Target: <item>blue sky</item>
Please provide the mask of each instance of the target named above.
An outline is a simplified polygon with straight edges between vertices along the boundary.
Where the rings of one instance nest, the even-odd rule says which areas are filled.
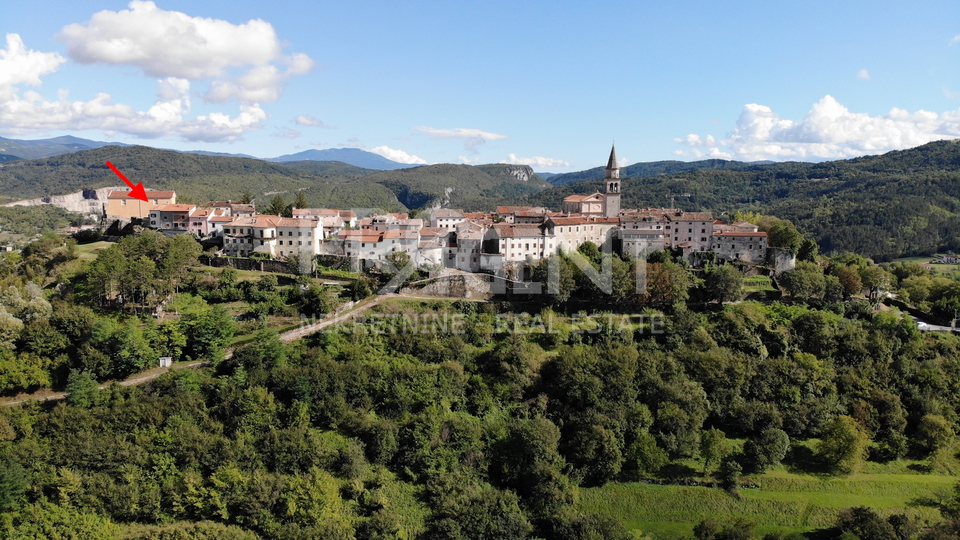
[[[440,1],[436,2],[136,1],[39,1],[2,4],[0,26],[7,38],[0,43],[0,136],[29,139],[65,135],[178,149],[197,149],[271,157],[314,148],[358,147],[409,163],[525,163],[539,171],[566,172],[602,165],[614,140],[623,163],[669,159],[822,160],[874,154],[960,136],[960,4],[956,0],[919,2],[698,2]]]

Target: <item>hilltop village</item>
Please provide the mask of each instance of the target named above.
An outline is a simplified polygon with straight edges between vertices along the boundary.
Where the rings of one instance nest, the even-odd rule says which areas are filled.
[[[794,268],[793,255],[768,246],[767,234],[749,222],[726,223],[715,219],[711,212],[689,212],[676,208],[622,209],[620,171],[614,146],[606,163],[605,192],[565,197],[561,210],[524,206],[498,206],[494,212],[465,212],[455,209],[435,208],[414,219],[405,213],[359,215],[355,210],[293,208],[291,217],[259,214],[252,204],[229,201],[212,201],[204,205],[177,204],[175,191],[147,191],[148,202],[131,199],[124,190],[109,193],[104,211],[109,220],[142,220],[143,225],[169,235],[192,234],[200,238],[221,238],[223,255],[243,257],[261,253],[272,258],[335,255],[376,264],[394,253],[404,253],[419,267],[430,269],[455,269],[466,272],[516,276],[521,268],[557,253],[574,251],[581,245],[590,241],[603,251],[638,258],[655,251],[670,249],[681,252],[695,266],[707,251],[714,262],[769,266],[781,272]]]

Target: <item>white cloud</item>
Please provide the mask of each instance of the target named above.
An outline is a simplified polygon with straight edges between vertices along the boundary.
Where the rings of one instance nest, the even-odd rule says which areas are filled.
[[[297,130],[285,127],[278,128],[271,136],[279,138],[295,139],[301,136],[301,132]]]
[[[865,80],[869,80],[871,77],[869,70],[868,70],[864,68],[857,72],[856,77],[859,79]]]
[[[748,161],[763,160],[808,160],[841,159],[918,146],[932,141],[960,137],[960,110],[939,114],[922,110],[912,113],[896,107],[885,115],[873,117],[864,113],[853,113],[831,96],[827,95],[815,105],[803,119],[796,121],[781,118],[768,107],[757,104],[745,104],[734,130],[726,139],[718,140],[693,134],[674,140],[688,147],[680,155],[697,158],[716,157]]]
[[[151,77],[174,77],[191,80],[216,78],[204,96],[207,101],[218,102],[233,99],[248,103],[276,101],[280,97],[283,81],[292,76],[304,74],[315,66],[315,62],[306,55],[298,53],[290,55],[282,55],[282,45],[272,25],[259,19],[236,25],[223,20],[189,16],[184,13],[159,9],[152,1],[133,0],[128,5],[129,9],[115,12],[106,10],[95,13],[86,23],[65,25],[58,37],[66,44],[68,57],[82,64],[99,63],[136,66]],[[230,69],[250,67],[248,71],[239,77],[231,78]]]
[[[13,97],[16,84],[28,84],[34,86],[41,86],[41,75],[53,72],[66,60],[56,53],[44,53],[27,49],[18,34],[6,34],[6,50],[0,50],[0,101],[5,101]]]
[[[436,140],[459,139],[464,139],[464,148],[472,153],[476,153],[476,147],[490,140],[497,140],[507,138],[506,135],[498,134],[470,128],[455,128],[449,129],[433,128],[425,126],[415,126],[412,128],[427,135],[432,139]]]
[[[629,163],[628,158],[624,157],[617,159],[617,161],[618,167],[622,168],[626,167]]]
[[[241,104],[240,114],[234,117],[218,112],[189,119],[184,118],[190,111],[190,81],[170,76],[158,82],[158,99],[148,111],[137,111],[134,107],[113,102],[112,95],[100,93],[87,102],[69,100],[67,91],[61,89],[55,101],[49,101],[34,90],[19,93],[18,84],[39,85],[41,75],[54,71],[63,60],[58,55],[27,50],[18,34],[9,34],[7,38],[7,48],[0,51],[0,128],[6,134],[16,135],[63,130],[77,130],[98,129],[116,133],[124,133],[144,138],[153,138],[165,135],[175,135],[189,141],[232,141],[251,129],[257,129],[266,118],[266,113],[256,104]]]
[[[950,42],[950,45],[956,44],[956,43],[960,42],[960,35],[957,35],[952,38]]]
[[[459,155],[458,159],[462,164],[471,165],[475,165],[479,163],[481,158],[479,157],[475,157],[471,158],[463,155]]]
[[[298,115],[294,120],[295,124],[303,126],[324,127],[324,123],[320,119],[307,115]]]
[[[427,164],[427,161],[415,155],[409,154],[401,150],[393,149],[386,146],[378,146],[380,147],[371,148],[370,151],[393,161],[406,164]]]
[[[547,167],[569,167],[569,163],[558,159],[548,158],[543,157],[521,158],[517,157],[516,154],[511,153],[506,160],[500,162],[504,163],[520,165],[529,165],[529,166],[542,168]]]
[[[366,148],[364,144],[358,138],[354,137],[349,139],[346,143],[339,143],[338,146],[339,147],[355,148],[364,149]]]

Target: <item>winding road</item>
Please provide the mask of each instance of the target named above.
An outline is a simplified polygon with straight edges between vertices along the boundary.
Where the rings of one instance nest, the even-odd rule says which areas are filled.
[[[287,343],[300,339],[329,326],[341,323],[380,304],[385,301],[394,298],[401,298],[413,300],[442,300],[451,298],[425,296],[405,295],[394,293],[389,293],[365,299],[341,313],[314,323],[289,330],[280,334],[279,338],[282,342]],[[67,392],[48,393],[48,388],[29,395],[15,397],[9,401],[0,401],[0,405],[12,406],[31,401],[53,401],[65,399]],[[115,383],[123,386],[133,386],[145,383],[157,378],[170,370],[163,370],[141,376],[137,376]],[[176,366],[176,369],[194,368],[208,365],[210,362],[196,362],[188,364]],[[100,384],[98,389],[106,389],[115,382]],[[232,356],[232,349],[226,349],[225,358]],[[460,297],[455,300],[465,300]]]

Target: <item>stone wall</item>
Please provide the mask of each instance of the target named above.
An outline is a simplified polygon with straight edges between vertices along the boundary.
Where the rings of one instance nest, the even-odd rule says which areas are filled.
[[[789,249],[772,247],[767,248],[765,265],[774,269],[776,273],[786,272],[794,269],[796,262],[795,255]]]
[[[432,278],[412,283],[400,290],[400,294],[407,294],[442,297],[475,298],[490,298],[498,291],[498,285],[495,280],[502,279],[486,274],[456,274]],[[503,288],[503,284],[499,284],[499,288]]]

